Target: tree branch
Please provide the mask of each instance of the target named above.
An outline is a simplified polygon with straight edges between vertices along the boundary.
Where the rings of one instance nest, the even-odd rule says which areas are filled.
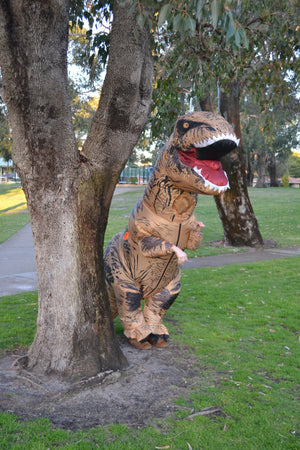
[[[150,30],[140,28],[136,21],[136,17],[128,12],[128,5],[123,4],[120,0],[115,0],[114,5],[114,17],[112,29],[109,60],[106,77],[103,86],[98,108],[93,120],[92,125],[83,149],[84,154],[96,163],[101,165],[104,171],[110,171],[116,173],[121,171],[149,118],[152,102],[152,85],[153,67],[151,37]]]

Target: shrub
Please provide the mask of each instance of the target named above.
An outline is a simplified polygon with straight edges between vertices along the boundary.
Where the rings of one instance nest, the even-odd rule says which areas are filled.
[[[288,169],[284,175],[283,174],[282,181],[282,186],[285,187],[289,187],[289,174]]]

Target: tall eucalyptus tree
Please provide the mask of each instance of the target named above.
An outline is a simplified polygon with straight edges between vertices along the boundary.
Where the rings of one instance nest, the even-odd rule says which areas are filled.
[[[69,16],[69,0],[0,0],[0,58],[4,95],[13,135],[13,158],[26,195],[32,226],[38,277],[39,305],[36,336],[26,356],[21,362],[30,370],[67,376],[73,378],[92,375],[102,370],[120,368],[127,364],[116,340],[105,287],[102,252],[104,234],[112,195],[120,174],[149,117],[152,101],[152,51],[150,30],[137,24],[135,15],[129,13],[126,2],[114,0],[109,62],[100,100],[82,152],[77,148],[72,121],[68,88],[67,59]],[[73,6],[83,5],[83,2],[73,2]]]

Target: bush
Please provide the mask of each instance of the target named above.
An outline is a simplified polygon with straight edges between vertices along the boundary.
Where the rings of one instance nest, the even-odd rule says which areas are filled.
[[[129,183],[132,184],[137,184],[138,180],[137,177],[133,176],[129,177]]]
[[[290,156],[289,161],[290,162],[289,171],[291,176],[296,178],[300,177],[300,154],[296,153],[294,153]]]
[[[289,187],[289,174],[288,169],[284,175],[283,174],[282,181],[282,187]]]

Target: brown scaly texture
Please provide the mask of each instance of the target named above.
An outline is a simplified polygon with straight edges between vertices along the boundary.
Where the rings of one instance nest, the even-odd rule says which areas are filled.
[[[155,341],[159,338],[166,341],[170,333],[162,322],[164,315],[180,292],[181,266],[187,258],[184,249],[196,250],[202,243],[202,222],[198,222],[193,212],[197,202],[197,194],[215,195],[229,187],[227,178],[219,159],[238,145],[238,141],[229,123],[221,116],[205,112],[194,112],[178,118],[172,135],[160,154],[144,194],[132,211],[127,228],[114,236],[108,245],[104,256],[107,286],[113,317],[120,316],[126,337],[139,342],[149,338]],[[145,299],[144,309],[140,308],[142,299]]]

